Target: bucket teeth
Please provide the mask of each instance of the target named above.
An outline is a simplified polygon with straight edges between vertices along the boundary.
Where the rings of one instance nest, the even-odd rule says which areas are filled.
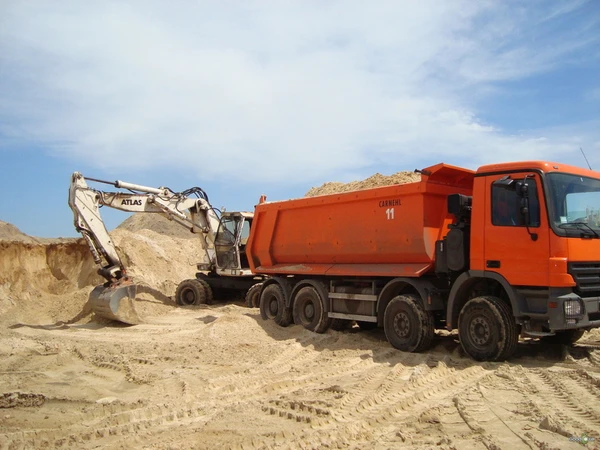
[[[126,284],[128,285],[112,286],[107,287],[103,285],[98,286],[91,292],[89,300],[94,313],[101,317],[112,320],[134,325],[142,322],[135,308],[135,301],[137,289],[136,285],[132,284]]]

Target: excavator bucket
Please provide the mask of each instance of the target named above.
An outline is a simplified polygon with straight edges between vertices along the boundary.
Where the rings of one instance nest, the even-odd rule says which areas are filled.
[[[90,295],[89,299],[93,312],[101,317],[133,325],[138,324],[142,322],[135,308],[135,300],[137,289],[136,284],[128,284],[114,287],[101,285],[94,288]]]

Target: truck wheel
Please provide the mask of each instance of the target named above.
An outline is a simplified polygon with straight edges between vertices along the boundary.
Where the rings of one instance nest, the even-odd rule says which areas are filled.
[[[203,280],[198,280],[198,281],[203,287],[205,291],[205,296],[206,300],[205,303],[209,305],[213,304],[214,297],[212,288],[211,287],[207,281]]]
[[[295,296],[293,306],[293,315],[294,323],[298,324],[311,331],[318,333],[323,333],[329,328],[331,321],[328,317],[324,303],[324,299],[322,299],[318,291],[312,286],[305,286],[298,291]]]
[[[188,306],[204,304],[206,301],[206,295],[204,287],[198,279],[189,279],[183,281],[178,285],[175,296],[177,305]]]
[[[574,343],[578,341],[584,334],[586,330],[575,329],[567,330],[556,332],[556,334],[552,336],[547,336],[542,338],[543,341],[550,344],[556,344],[569,345]]]
[[[255,307],[259,307],[260,303],[260,292],[262,288],[262,283],[257,283],[249,288],[246,294],[245,299],[246,306],[251,308]]]
[[[487,296],[481,296],[468,301],[462,309],[459,316],[458,325],[460,343],[466,353],[472,358],[478,361],[503,361],[510,357],[516,349],[519,333],[515,320],[509,305],[497,297]]]
[[[429,311],[425,311],[418,297],[414,295],[399,295],[392,299],[385,309],[384,316],[384,329],[386,337],[392,346],[402,351],[411,352],[418,352],[426,350],[430,348],[435,334],[433,316]]]
[[[269,284],[262,292],[260,299],[260,309],[261,317],[265,320],[274,320],[279,326],[286,327],[291,324],[292,319],[290,310],[285,305],[285,299],[284,294],[280,286],[276,284]]]

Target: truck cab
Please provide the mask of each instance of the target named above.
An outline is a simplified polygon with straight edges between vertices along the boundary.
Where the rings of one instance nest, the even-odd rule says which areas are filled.
[[[483,166],[475,174],[470,236],[470,277],[480,276],[498,280],[507,292],[515,319],[522,327],[522,333],[536,336],[566,332],[574,334],[572,330],[600,325],[600,180],[596,172],[556,163],[534,161]]]

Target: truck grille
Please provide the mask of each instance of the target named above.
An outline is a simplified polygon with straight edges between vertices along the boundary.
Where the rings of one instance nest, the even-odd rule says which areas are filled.
[[[568,264],[568,271],[573,277],[576,283],[576,293],[582,297],[591,297],[600,296],[600,262],[576,262]]]

